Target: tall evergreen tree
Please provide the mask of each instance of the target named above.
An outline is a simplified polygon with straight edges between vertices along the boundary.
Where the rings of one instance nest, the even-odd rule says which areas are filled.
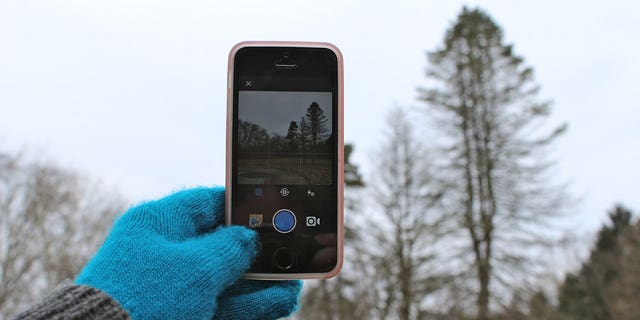
[[[312,102],[310,106],[309,106],[305,115],[306,120],[309,125],[309,134],[310,138],[311,146],[314,147],[319,143],[323,142],[328,136],[330,131],[328,125],[327,126],[328,119],[325,113],[320,107],[318,103]]]
[[[285,139],[291,151],[295,151],[296,150],[298,146],[299,136],[300,134],[298,125],[296,121],[291,121],[288,129],[287,134],[285,137]]]
[[[627,209],[618,205],[609,214],[610,224],[602,227],[598,234],[597,241],[588,259],[576,274],[568,274],[560,289],[559,298],[559,311],[573,319],[589,320],[606,319],[637,319],[640,314],[640,307],[637,307],[637,298],[640,293],[640,279],[637,275],[640,267],[640,233],[637,225],[633,226],[631,222],[632,213]]]
[[[428,107],[428,116],[436,125],[442,135],[437,141],[442,141],[440,159],[440,179],[448,189],[445,202],[449,204],[451,220],[459,225],[458,237],[466,237],[469,247],[452,257],[464,259],[459,265],[472,266],[468,273],[475,283],[472,287],[478,319],[485,320],[491,317],[490,305],[507,302],[493,299],[502,298],[530,274],[534,266],[540,266],[543,261],[527,254],[535,244],[551,244],[555,234],[546,231],[549,223],[558,215],[564,195],[561,188],[549,187],[548,168],[552,163],[546,158],[546,149],[565,129],[564,125],[553,128],[547,132],[538,131],[550,114],[550,102],[538,99],[539,86],[533,81],[533,69],[525,65],[523,58],[515,54],[512,45],[504,43],[502,29],[483,11],[464,7],[453,27],[447,30],[442,47],[428,54],[429,65],[427,75],[431,86],[420,90],[422,99]]]
[[[311,131],[309,123],[306,119],[305,117],[301,117],[299,124],[299,135],[298,133],[299,141],[299,149],[302,150],[307,150],[310,146],[311,140],[311,136],[310,131]]]

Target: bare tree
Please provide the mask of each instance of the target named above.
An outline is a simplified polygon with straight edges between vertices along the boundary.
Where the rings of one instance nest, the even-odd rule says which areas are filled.
[[[116,213],[122,210],[121,200],[112,194],[107,194],[104,189],[72,172],[49,165],[26,161],[22,156],[0,152],[0,311],[0,319],[6,318],[33,303],[42,295],[65,279],[72,279],[95,251],[106,235]]]
[[[533,70],[523,64],[523,58],[514,54],[512,46],[503,42],[502,30],[487,14],[478,9],[471,10],[464,8],[455,23],[446,33],[442,47],[428,54],[430,64],[427,73],[431,86],[421,90],[422,100],[427,103],[429,119],[436,124],[441,150],[439,154],[439,178],[449,188],[443,201],[448,206],[450,218],[458,224],[460,236],[467,239],[467,246],[452,257],[459,261],[458,266],[471,266],[467,274],[475,282],[471,289],[474,293],[478,320],[490,319],[490,307],[508,303],[505,300],[512,288],[525,285],[541,268],[545,259],[535,251],[537,246],[554,244],[559,235],[553,225],[562,210],[566,194],[561,187],[553,185],[549,169],[553,163],[547,158],[549,146],[565,131],[566,126],[550,127],[544,124],[550,114],[550,102],[537,99],[539,88],[533,81]]]
[[[443,287],[448,273],[438,261],[437,244],[444,234],[443,219],[439,205],[443,192],[439,185],[434,184],[431,162],[423,145],[403,110],[396,108],[390,114],[388,120],[388,133],[376,155],[376,170],[371,179],[373,199],[381,213],[379,220],[373,219],[365,228],[372,238],[366,241],[371,245],[370,252],[371,262],[375,269],[376,283],[371,286],[376,289],[380,318],[416,319],[423,318],[431,313],[431,306],[426,302],[429,295]]]
[[[347,217],[348,227],[346,235],[345,267],[338,278],[320,282],[306,290],[301,315],[304,319],[405,319],[435,318],[438,314],[430,295],[445,287],[446,283],[452,280],[447,269],[447,263],[441,263],[438,259],[439,241],[446,231],[442,223],[447,222],[439,205],[442,194],[441,185],[432,179],[432,174],[429,170],[430,163],[424,147],[403,110],[397,109],[389,114],[387,134],[375,154],[375,169],[362,195],[362,212]],[[354,185],[362,185],[357,180]]]

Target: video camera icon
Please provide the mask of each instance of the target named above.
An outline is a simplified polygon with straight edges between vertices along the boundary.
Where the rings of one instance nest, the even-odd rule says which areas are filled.
[[[306,226],[311,227],[319,226],[320,224],[320,219],[319,217],[311,216],[307,216],[305,220]]]

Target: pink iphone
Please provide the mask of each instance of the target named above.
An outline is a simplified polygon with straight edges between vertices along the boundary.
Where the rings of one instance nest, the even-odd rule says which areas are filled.
[[[292,279],[327,278],[337,275],[342,265],[343,255],[343,63],[340,51],[332,44],[305,42],[243,42],[232,48],[229,58],[226,177],[226,223],[245,226],[257,230],[261,244],[260,254],[247,274],[246,278],[275,280]]]

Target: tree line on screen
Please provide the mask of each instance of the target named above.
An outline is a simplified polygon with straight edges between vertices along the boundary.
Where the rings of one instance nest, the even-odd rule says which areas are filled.
[[[254,123],[240,119],[238,125],[238,145],[240,151],[251,152],[331,152],[331,129],[329,119],[318,103],[312,102],[307,109],[305,115],[296,121],[290,121],[286,136],[276,132],[270,133],[263,127]]]
[[[608,220],[598,232],[586,258],[572,266],[570,257],[585,240],[566,236],[577,217],[563,183],[553,180],[554,167],[549,150],[568,127],[548,124],[552,104],[539,97],[539,86],[534,82],[533,71],[503,38],[503,30],[483,10],[463,8],[438,47],[427,54],[429,86],[419,90],[422,111],[398,108],[389,113],[386,133],[373,153],[372,174],[365,179],[352,159],[353,145],[345,145],[345,264],[342,272],[332,280],[306,281],[301,307],[294,319],[357,319],[563,320],[640,319],[640,222],[630,210],[618,204],[608,212]],[[9,318],[67,278],[71,280],[104,239],[115,214],[122,211],[125,202],[68,169],[32,161],[19,154],[0,151],[0,319]],[[271,134],[256,124],[242,121],[239,130],[241,151],[277,151],[294,152],[320,150],[331,136],[327,117],[317,104],[311,104],[302,118],[290,122],[286,135]]]

